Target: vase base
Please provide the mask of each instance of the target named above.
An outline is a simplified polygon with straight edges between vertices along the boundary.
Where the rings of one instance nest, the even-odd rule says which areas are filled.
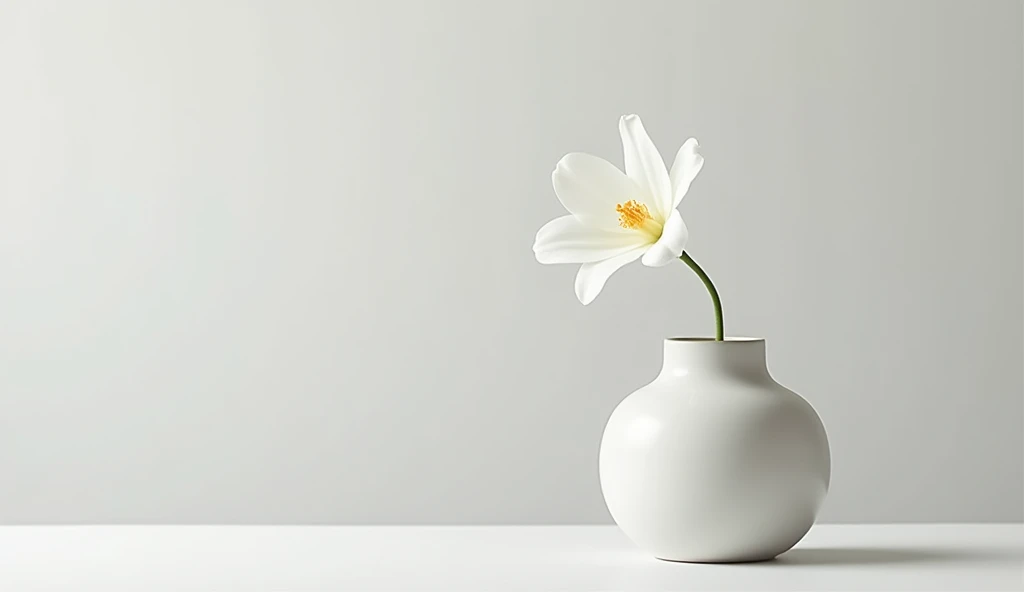
[[[660,557],[655,557],[656,559],[667,562],[674,563],[701,564],[730,564],[753,563],[772,561],[776,559],[779,554],[774,554],[769,556],[746,558],[726,559],[712,559],[708,560],[694,559],[672,559]]]

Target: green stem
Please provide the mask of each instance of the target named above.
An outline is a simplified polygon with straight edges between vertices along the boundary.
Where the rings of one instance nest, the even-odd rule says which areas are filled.
[[[684,251],[679,258],[685,263],[696,273],[703,283],[711,296],[714,308],[716,324],[716,341],[724,341],[724,333],[722,307],[719,295],[711,280],[701,267]]]

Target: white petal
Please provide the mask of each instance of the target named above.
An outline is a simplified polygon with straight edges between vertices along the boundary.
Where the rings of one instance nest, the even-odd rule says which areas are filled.
[[[673,210],[658,241],[643,255],[642,263],[647,266],[658,267],[665,265],[682,254],[688,238],[688,231],[678,210]]]
[[[619,128],[624,150],[624,160],[626,175],[636,183],[645,194],[649,196],[655,207],[651,211],[656,210],[661,220],[666,220],[672,207],[672,190],[669,175],[663,160],[645,130],[639,117],[635,115],[628,115],[620,118]]]
[[[689,138],[678,151],[670,173],[673,199],[671,208],[676,208],[687,192],[690,185],[702,168],[704,163],[703,157],[697,152],[699,145],[695,138]]]
[[[606,260],[597,262],[583,264],[580,268],[576,277],[575,286],[576,295],[582,304],[586,305],[593,301],[600,292],[610,275],[623,266],[639,258],[648,247],[643,246]]]
[[[582,153],[569,153],[558,162],[552,176],[553,187],[558,198],[566,209],[577,217],[586,225],[617,232],[625,231],[618,224],[618,214],[615,209],[617,204],[637,198],[639,191],[635,184],[622,172],[609,162],[597,157]]]
[[[587,226],[572,214],[553,220],[540,229],[533,248],[538,261],[545,264],[558,263],[586,263],[605,260],[641,246],[646,241],[641,233],[612,232]]]

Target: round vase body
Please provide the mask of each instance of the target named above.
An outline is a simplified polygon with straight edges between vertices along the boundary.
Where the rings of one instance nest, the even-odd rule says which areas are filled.
[[[766,366],[764,339],[731,339],[719,342],[705,339],[669,339],[665,341],[663,370],[655,380],[626,397],[613,412],[605,429],[600,452],[600,482],[607,506],[616,523],[637,545],[660,559],[691,562],[739,562],[771,559],[793,547],[811,527],[829,488],[830,454],[826,434],[818,415],[806,400],[772,380]]]

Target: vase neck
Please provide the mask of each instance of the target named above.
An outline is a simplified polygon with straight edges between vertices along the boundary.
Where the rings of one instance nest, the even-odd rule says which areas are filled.
[[[768,372],[766,364],[765,343],[764,339],[746,338],[729,338],[724,341],[716,341],[708,339],[672,338],[664,341],[664,359],[661,375],[677,377],[707,375],[727,375],[751,378],[768,377]]]

